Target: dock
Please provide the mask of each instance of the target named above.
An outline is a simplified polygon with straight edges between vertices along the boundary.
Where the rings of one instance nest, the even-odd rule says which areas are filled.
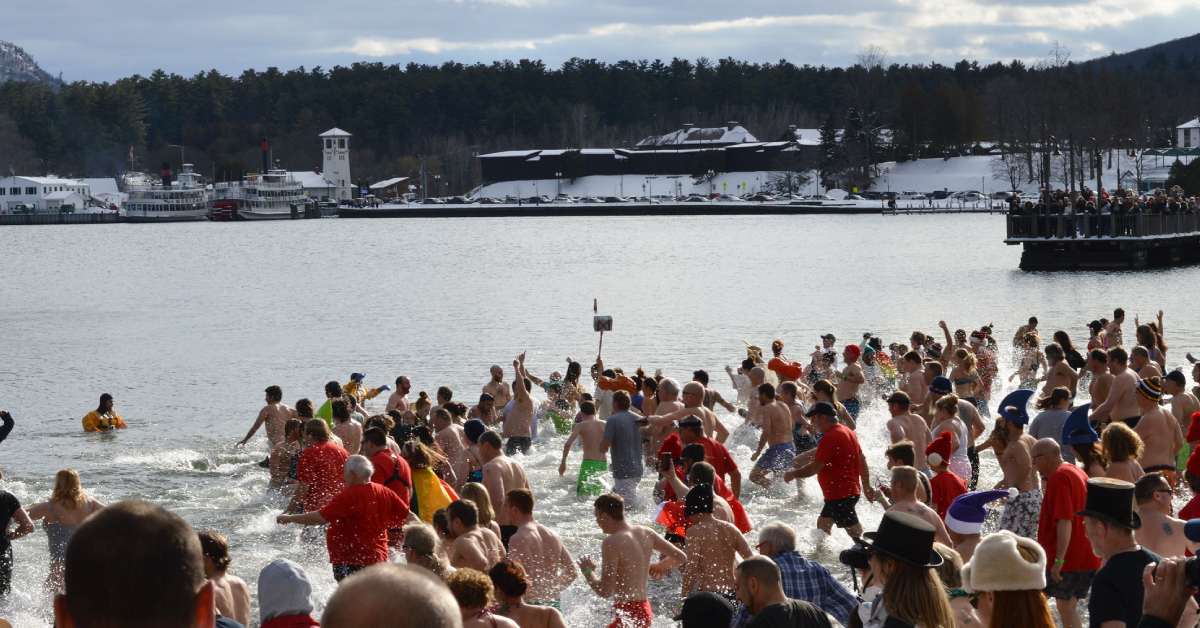
[[[703,202],[681,202],[563,203],[483,204],[422,204],[386,205],[376,208],[362,208],[340,207],[337,214],[341,218],[455,218],[502,217],[659,216],[765,215],[862,214],[881,214],[884,208],[878,206],[864,206],[858,202],[841,203],[836,201],[746,202],[707,201]]]
[[[1006,244],[1023,246],[1020,269],[1045,271],[1068,270],[1132,270],[1178,266],[1200,263],[1200,214],[1043,215],[1011,215],[1007,217]]]
[[[124,218],[120,216],[115,212],[93,213],[77,213],[36,212],[34,213],[22,213],[0,214],[0,225],[37,225],[80,224],[103,224],[124,222]]]

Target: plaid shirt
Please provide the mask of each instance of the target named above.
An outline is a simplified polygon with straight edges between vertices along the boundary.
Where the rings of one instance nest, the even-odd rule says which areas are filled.
[[[859,598],[839,583],[824,566],[814,561],[807,560],[794,550],[776,555],[771,557],[780,569],[783,589],[788,598],[807,601],[829,614],[842,624],[846,624],[851,614],[858,608]],[[744,605],[735,617],[733,628],[739,628],[746,625],[750,618]]]

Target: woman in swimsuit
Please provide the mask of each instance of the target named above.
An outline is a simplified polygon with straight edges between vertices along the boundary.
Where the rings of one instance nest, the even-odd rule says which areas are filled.
[[[499,604],[496,614],[513,619],[521,628],[567,628],[562,615],[556,608],[549,606],[529,605],[525,603],[523,598],[529,586],[528,577],[521,563],[508,560],[503,560],[492,567],[488,574],[495,588]]]
[[[66,547],[75,530],[90,516],[104,507],[102,503],[88,495],[82,488],[79,474],[71,469],[64,469],[57,472],[52,496],[48,501],[36,504],[29,509],[28,514],[32,520],[42,520],[47,537],[50,556],[50,567],[46,582],[46,588],[51,591],[61,592]]]
[[[1036,389],[1039,369],[1043,369],[1047,366],[1045,358],[1039,347],[1038,337],[1034,334],[1028,332],[1024,337],[1019,353],[1019,369],[1008,378],[1010,382],[1015,378],[1019,377],[1020,383],[1019,387],[1023,389]]]
[[[1104,453],[1109,462],[1105,472],[1105,477],[1123,480],[1134,484],[1145,474],[1138,460],[1143,452],[1143,442],[1135,431],[1122,422],[1112,422],[1104,429],[1101,438]]]
[[[520,628],[520,626],[509,618],[496,615],[488,610],[492,601],[493,587],[491,579],[484,573],[468,568],[457,570],[447,578],[447,584],[458,603],[462,614],[463,628]]]
[[[463,499],[467,499],[475,503],[478,511],[478,525],[482,528],[488,528],[500,536],[501,532],[498,524],[495,520],[495,514],[489,492],[483,484],[475,482],[469,482],[463,486],[459,496]]]
[[[981,378],[977,370],[977,359],[974,353],[964,348],[959,348],[954,351],[955,362],[950,374],[950,378],[954,385],[955,394],[978,408],[978,397],[981,387]]]
[[[839,422],[848,427],[852,430],[856,429],[856,422],[842,403],[835,400],[836,387],[827,379],[823,379],[816,382],[813,386],[811,396],[814,402],[825,402],[833,405],[837,412]]]

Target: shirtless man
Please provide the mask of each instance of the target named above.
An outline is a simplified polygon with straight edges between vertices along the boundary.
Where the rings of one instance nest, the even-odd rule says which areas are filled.
[[[670,416],[686,407],[679,399],[681,391],[679,383],[674,378],[663,378],[658,384],[658,393],[659,399],[655,408],[656,416],[661,417]],[[661,420],[649,423],[649,429],[645,430],[645,451],[647,459],[652,459],[664,440],[668,437],[672,429],[671,421]],[[702,398],[695,402],[698,407],[702,405]],[[707,411],[707,414],[715,418],[711,411]]]
[[[862,367],[859,361],[862,351],[858,345],[850,344],[844,348],[843,355],[846,365],[842,370],[838,379],[836,394],[838,400],[847,410],[853,418],[857,421],[861,407],[861,402],[858,397],[859,387],[866,381]]]
[[[1023,431],[1029,416],[1023,412],[1007,412],[1002,409],[1001,414],[1004,420],[1006,446],[998,461],[1003,473],[1003,479],[995,485],[994,489],[1016,488],[1019,492],[1018,496],[1007,501],[1000,520],[1000,528],[1031,538],[1037,537],[1042,496],[1037,474],[1033,466],[1032,449],[1037,440]]]
[[[245,582],[240,578],[227,573],[230,562],[228,540],[218,532],[205,530],[198,534],[203,555],[205,576],[213,584],[213,597],[217,613],[221,616],[228,617],[248,626],[250,617],[251,601],[249,590]]]
[[[570,435],[564,444],[562,457],[559,467],[560,476],[565,474],[567,461],[574,443],[578,440],[582,443],[583,457],[577,478],[577,497],[596,496],[604,492],[604,485],[596,478],[606,472],[608,468],[606,454],[603,444],[606,422],[597,418],[594,401],[585,400],[580,403],[580,420],[574,424]]]
[[[911,404],[909,396],[902,391],[896,391],[884,399],[888,405],[888,411],[892,418],[887,422],[887,426],[892,444],[902,441],[911,441],[914,450],[923,452],[933,437],[929,426],[923,418],[911,412]],[[924,456],[917,456],[914,461],[918,470],[927,476],[929,475],[928,462]]]
[[[1037,317],[1031,316],[1028,320],[1027,324],[1020,326],[1016,331],[1013,337],[1013,346],[1019,348],[1023,344],[1026,334],[1031,333],[1038,334],[1037,328],[1039,323]]]
[[[504,408],[513,397],[511,388],[507,383],[503,381],[503,369],[498,365],[492,365],[490,371],[491,377],[490,381],[483,386],[482,392],[491,395],[494,401],[494,407],[500,408]]]
[[[1107,351],[1107,365],[1113,377],[1109,393],[1104,402],[1098,405],[1093,404],[1089,422],[1104,425],[1111,421],[1120,420],[1132,428],[1136,427],[1141,418],[1137,400],[1137,377],[1128,367],[1128,355],[1124,349],[1118,346]]]
[[[1130,350],[1129,366],[1130,370],[1134,371],[1140,379],[1147,379],[1151,377],[1161,377],[1162,373],[1157,364],[1150,359],[1150,355],[1148,351],[1145,347],[1139,345]]]
[[[1101,349],[1093,349],[1089,354],[1086,367],[1092,377],[1089,386],[1089,395],[1091,406],[1095,408],[1104,403],[1108,396],[1113,382],[1113,375],[1108,371],[1107,360],[1107,353]]]
[[[535,521],[533,515],[534,497],[528,489],[516,489],[506,495],[505,504],[509,519],[518,529],[510,540],[508,558],[521,564],[527,572],[530,584],[525,596],[529,604],[559,606],[559,594],[575,580],[578,574],[575,564],[558,535],[545,526]]]
[[[457,424],[452,421],[450,414],[445,408],[438,408],[432,415],[432,424],[435,430],[434,441],[448,460],[454,472],[456,490],[468,481],[468,477],[471,467],[468,445],[463,426]]]
[[[1064,387],[1071,391],[1072,398],[1076,397],[1079,376],[1066,360],[1063,350],[1058,344],[1053,343],[1046,346],[1044,352],[1048,365],[1044,378],[1045,383],[1041,392],[1041,397],[1048,397],[1056,387]]]
[[[1197,545],[1187,540],[1184,534],[1185,521],[1174,517],[1172,498],[1174,492],[1162,474],[1151,472],[1139,479],[1135,485],[1135,496],[1142,523],[1141,527],[1135,531],[1135,538],[1140,545],[1164,558],[1184,556],[1186,551],[1194,551]]]
[[[468,414],[468,418],[482,420],[487,426],[495,425],[499,419],[496,411],[493,396],[487,393],[481,393],[478,403],[469,410]]]
[[[728,412],[736,412],[736,406],[726,401],[717,389],[709,387],[710,379],[708,373],[704,370],[696,370],[693,374],[693,381],[697,382],[704,386],[703,401],[704,407],[711,411],[719,404]]]
[[[682,407],[666,414],[662,414],[662,404],[659,405],[659,415],[647,417],[647,421],[650,426],[650,430],[656,433],[669,432],[675,422],[691,415],[697,416],[703,423],[705,437],[714,438],[718,442],[724,443],[730,434],[713,411],[703,405],[704,391],[704,386],[698,382],[693,381],[685,385],[682,390]]]
[[[922,359],[917,351],[908,351],[900,362],[900,369],[904,376],[901,390],[907,394],[912,405],[919,407],[924,403],[927,393],[928,385]]]
[[[744,409],[739,409],[738,414],[750,424],[761,427],[761,405],[759,402],[757,392],[759,386],[766,382],[766,371],[761,367],[754,367],[750,372],[750,381],[753,394],[747,402],[747,407]]]
[[[295,418],[296,414],[294,409],[282,403],[282,392],[279,386],[272,385],[265,389],[265,405],[260,411],[254,423],[246,435],[237,445],[243,447],[264,423],[270,450],[283,443],[285,438],[284,427],[288,419]]]
[[[1139,461],[1144,471],[1148,473],[1157,471],[1163,473],[1173,486],[1176,479],[1176,456],[1183,443],[1183,435],[1178,421],[1159,405],[1163,395],[1161,379],[1157,377],[1142,380],[1138,383],[1136,398],[1141,418],[1134,430],[1143,441],[1144,449]]]
[[[754,553],[742,533],[731,523],[713,518],[714,497],[712,485],[698,484],[690,489],[685,499],[684,513],[690,522],[685,549],[687,560],[683,572],[681,597],[685,598],[693,592],[703,591],[727,594],[735,589],[736,583],[735,577],[736,555],[740,555],[743,559],[751,557]]]
[[[597,525],[606,535],[601,547],[602,570],[598,578],[595,573],[596,565],[589,557],[580,558],[578,564],[587,583],[598,596],[613,600],[615,625],[648,628],[654,619],[647,593],[647,576],[661,577],[673,568],[687,563],[687,555],[648,527],[631,525],[625,521],[623,500],[615,494],[605,494],[594,501],[594,512]],[[655,551],[665,555],[662,561],[651,563]]]
[[[363,428],[359,422],[351,417],[349,403],[344,398],[332,401],[331,408],[334,425],[332,431],[333,435],[338,437],[349,455],[358,454],[361,446]]]
[[[1123,335],[1121,327],[1125,319],[1125,311],[1121,308],[1115,308],[1113,315],[1113,320],[1106,325],[1104,331],[1104,336],[1107,348],[1118,348],[1122,346],[1123,342]]]
[[[897,466],[892,468],[890,492],[892,503],[885,511],[896,511],[911,514],[924,520],[934,527],[935,533],[935,541],[953,547],[953,543],[942,519],[931,507],[918,500],[917,491],[919,485],[918,470],[909,466]]]
[[[527,376],[524,365],[525,355],[523,351],[513,363],[514,374],[513,399],[510,411],[506,411],[503,420],[502,434],[507,440],[505,446],[505,453],[510,456],[515,455],[518,451],[527,455],[532,442],[532,423],[534,406],[530,393],[532,386],[531,380]],[[496,396],[496,404],[501,397]]]
[[[501,530],[501,540],[507,542],[516,531],[516,527],[508,519],[507,511],[503,503],[504,497],[510,490],[530,488],[525,471],[519,463],[504,455],[501,449],[502,445],[499,435],[493,431],[486,431],[479,439],[478,448],[480,460],[482,464],[482,482],[487,489],[496,515],[496,521]]]
[[[758,387],[759,402],[762,407],[762,428],[759,442],[755,452],[751,456],[751,461],[757,461],[750,475],[750,480],[766,488],[771,484],[768,473],[785,471],[791,467],[797,454],[793,439],[793,422],[792,414],[787,406],[776,399],[775,387],[767,382]],[[764,448],[767,447],[765,456],[760,459]],[[684,590],[684,597],[691,591]]]
[[[1182,371],[1176,370],[1167,374],[1163,381],[1163,387],[1164,393],[1171,395],[1170,405],[1172,414],[1179,423],[1185,435],[1191,422],[1191,417],[1195,412],[1200,411],[1200,400],[1186,388],[1186,379]]]
[[[450,531],[454,539],[448,553],[451,566],[458,568],[470,568],[486,573],[492,566],[506,557],[505,549],[500,540],[492,530],[478,526],[478,510],[475,504],[469,500],[457,500],[449,505],[446,510]]]
[[[815,429],[805,416],[806,408],[799,402],[800,386],[794,382],[782,382],[778,389],[779,400],[790,412],[793,423],[792,429],[793,443],[798,454],[815,448],[817,443],[813,433]]]
[[[406,376],[401,375],[395,379],[396,390],[389,396],[385,409],[388,413],[393,410],[402,413],[410,409],[410,404],[407,396],[411,390],[411,380]]]

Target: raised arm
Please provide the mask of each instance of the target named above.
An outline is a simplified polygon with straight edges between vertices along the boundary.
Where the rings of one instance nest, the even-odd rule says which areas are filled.
[[[526,389],[525,382],[526,375],[523,362],[525,354],[523,352],[517,360],[513,360],[514,373],[515,377],[512,388],[514,398],[521,402],[526,402],[530,400],[529,391]]]
[[[3,423],[0,427],[0,442],[4,441],[9,435],[14,427],[15,423],[10,413],[0,409],[0,419]]]

